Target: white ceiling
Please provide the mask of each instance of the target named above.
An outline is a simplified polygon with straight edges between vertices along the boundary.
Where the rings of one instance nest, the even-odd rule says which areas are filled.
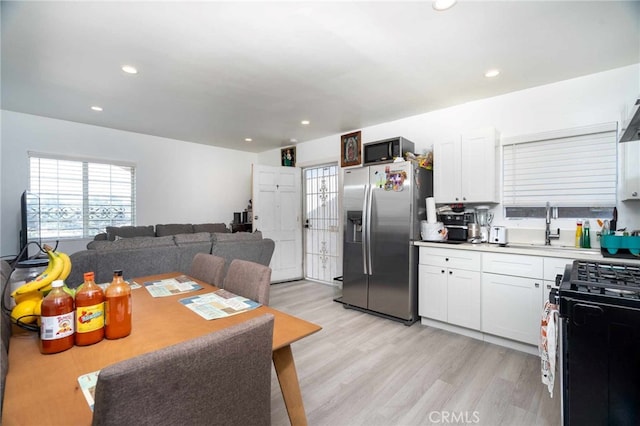
[[[461,1],[447,12],[435,12],[428,0],[408,2],[184,2],[2,2],[2,109],[253,152],[259,152],[291,144],[291,138],[301,142],[467,102],[640,62],[640,1]],[[140,73],[132,76],[120,71],[123,64],[135,65]],[[494,66],[502,71],[496,79],[486,79],[483,73]],[[103,112],[90,111],[92,104],[103,107]],[[299,123],[305,118],[312,122],[306,127]]]

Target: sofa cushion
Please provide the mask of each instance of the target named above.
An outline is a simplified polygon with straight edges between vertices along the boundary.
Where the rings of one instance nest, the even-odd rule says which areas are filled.
[[[219,241],[222,242],[227,241],[250,240],[259,240],[263,238],[261,231],[257,231],[252,233],[248,232],[224,233],[213,233],[211,238],[215,241]]]
[[[181,234],[193,233],[193,224],[157,224],[155,230],[156,228],[155,235],[158,237]]]
[[[131,249],[146,248],[170,246],[175,246],[174,237],[172,236],[168,236],[164,237],[144,237],[122,238],[115,241],[91,241],[87,246],[88,249],[103,251],[106,250],[120,250]]]
[[[225,269],[225,273],[231,261],[235,259],[247,260],[267,266],[269,266],[275,247],[274,241],[268,238],[257,240],[247,240],[225,241],[214,243],[212,247],[211,254],[222,257],[226,260]]]
[[[117,269],[122,269],[124,278],[128,280],[139,277],[175,271],[178,264],[180,251],[176,245],[163,247],[142,248],[127,250],[107,250],[96,252],[98,258],[95,270],[95,282],[102,283],[110,282],[113,277],[113,271]]]
[[[125,238],[140,237],[153,237],[156,235],[153,226],[121,226],[120,227],[108,226],[106,227],[107,235],[107,240],[111,241],[115,241],[117,237]]]
[[[211,234],[208,232],[198,232],[200,233],[184,234],[178,234],[173,236],[175,242],[178,246],[182,246],[190,244],[207,243],[211,244]]]
[[[203,232],[214,233],[218,232],[219,233],[226,233],[231,232],[224,223],[205,223],[203,224],[193,224],[193,232],[196,233]]]
[[[70,254],[71,264],[72,265],[71,272],[65,281],[70,288],[74,288],[83,283],[83,273],[92,271],[95,272],[98,264],[100,255],[104,253],[104,251],[90,250],[83,250]]]

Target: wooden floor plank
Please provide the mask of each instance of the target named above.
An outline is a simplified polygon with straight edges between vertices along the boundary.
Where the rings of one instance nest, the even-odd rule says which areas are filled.
[[[492,426],[507,425],[560,425],[559,384],[552,399],[540,379],[540,361],[538,357],[416,323],[411,326],[346,308],[333,300],[342,292],[336,287],[303,280],[294,282],[276,284],[271,287],[270,306],[320,325],[321,331],[292,345],[293,352],[309,426],[374,426],[447,424],[442,416],[457,416],[460,425],[467,419],[472,424]],[[275,373],[272,377],[272,425],[277,426],[289,424]]]

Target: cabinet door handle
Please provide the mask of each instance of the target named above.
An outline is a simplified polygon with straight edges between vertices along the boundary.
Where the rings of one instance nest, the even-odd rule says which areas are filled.
[[[635,197],[639,194],[637,193],[639,192],[635,191],[630,194],[634,197]]]
[[[441,270],[441,273],[444,274],[445,272],[445,270]]]
[[[445,262],[446,260],[448,263],[449,259],[450,258],[445,258]]]
[[[546,287],[547,289],[551,289],[553,287],[549,284],[547,284]]]
[[[540,283],[535,283],[535,287],[538,288],[540,287]]]
[[[449,271],[449,274],[452,275],[453,273],[453,271]]]

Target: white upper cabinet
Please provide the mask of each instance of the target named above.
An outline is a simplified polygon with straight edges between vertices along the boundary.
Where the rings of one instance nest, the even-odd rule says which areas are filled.
[[[497,179],[497,145],[498,135],[495,129],[489,128],[470,134],[464,135],[459,139],[434,145],[434,198],[437,203],[457,203],[498,202]]]
[[[640,200],[640,141],[635,141],[631,142],[625,142],[620,144],[620,148],[622,152],[623,166],[621,183],[620,200]]]

